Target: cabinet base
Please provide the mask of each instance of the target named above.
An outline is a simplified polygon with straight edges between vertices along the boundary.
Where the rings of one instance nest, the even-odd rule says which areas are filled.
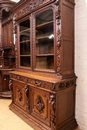
[[[28,113],[27,113],[20,108],[16,105],[12,103],[11,103],[9,107],[10,109],[11,110],[23,120],[33,128],[36,130],[76,130],[74,129],[78,127],[76,126],[78,126],[76,121],[75,118],[72,118],[57,126],[58,127],[51,128],[51,127],[46,125],[38,120]]]

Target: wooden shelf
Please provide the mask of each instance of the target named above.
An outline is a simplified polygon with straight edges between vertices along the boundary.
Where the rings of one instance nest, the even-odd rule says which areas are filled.
[[[41,56],[54,56],[54,54],[39,54],[35,55],[40,57]]]
[[[21,41],[20,43],[30,42],[30,40],[23,40],[25,41]]]
[[[30,27],[29,29],[26,29],[22,31],[20,31],[20,34],[26,32],[26,31],[30,31]]]
[[[42,24],[40,24],[36,26],[37,30],[39,28],[41,28],[45,26],[49,26],[47,25],[51,26],[49,25],[54,23],[52,22],[54,21],[50,21]]]

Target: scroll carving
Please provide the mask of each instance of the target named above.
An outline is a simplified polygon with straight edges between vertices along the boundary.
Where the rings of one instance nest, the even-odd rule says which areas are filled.
[[[63,82],[59,84],[59,89],[63,89],[67,88],[71,86],[75,86],[75,82],[72,80],[73,81]]]
[[[56,96],[54,94],[50,94],[50,99],[49,103],[51,104],[51,126],[52,130],[55,130],[56,124],[56,120],[55,111],[56,105],[55,107],[56,101]]]
[[[18,12],[16,16],[17,18],[22,16],[23,15],[27,13],[36,7],[40,6],[42,4],[53,0],[32,0],[34,1],[31,0],[28,5],[29,6],[27,6]]]
[[[23,97],[21,89],[18,89],[17,93],[18,91],[18,100],[21,101],[22,101]]]
[[[44,111],[45,105],[43,100],[41,96],[38,95],[36,98],[35,102],[35,106],[39,113],[43,113]]]
[[[36,86],[45,87],[47,85],[45,83],[38,80],[32,80],[31,83]]]

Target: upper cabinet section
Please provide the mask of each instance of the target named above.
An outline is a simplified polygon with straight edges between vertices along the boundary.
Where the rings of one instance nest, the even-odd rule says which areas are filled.
[[[16,64],[16,68],[24,70],[30,70],[35,72],[39,72],[48,74],[49,73],[54,74],[60,77],[71,77],[75,75],[74,72],[74,22],[74,0],[33,0],[25,1],[21,1],[13,7],[12,12],[13,10],[13,18],[15,22],[16,36],[15,34],[16,42],[16,51],[17,49],[16,58],[17,56]]]

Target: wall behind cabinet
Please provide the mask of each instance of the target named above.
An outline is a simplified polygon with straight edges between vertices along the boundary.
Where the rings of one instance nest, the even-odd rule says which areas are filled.
[[[75,6],[75,72],[78,77],[77,79],[76,100],[76,116],[77,122],[81,130],[87,130],[87,0],[75,0],[76,5]]]

